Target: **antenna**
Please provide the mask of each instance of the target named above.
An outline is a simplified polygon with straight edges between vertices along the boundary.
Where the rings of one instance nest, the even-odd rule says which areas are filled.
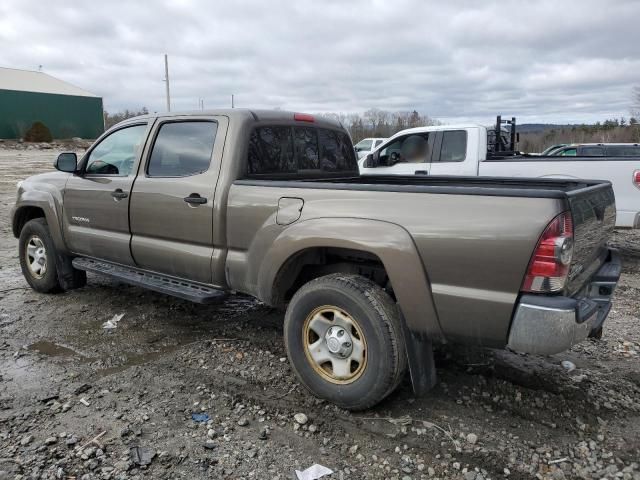
[[[169,112],[171,111],[170,92],[169,76],[168,61],[168,55],[166,54],[164,55],[165,67],[165,77],[164,81],[166,82],[166,97],[167,111]]]

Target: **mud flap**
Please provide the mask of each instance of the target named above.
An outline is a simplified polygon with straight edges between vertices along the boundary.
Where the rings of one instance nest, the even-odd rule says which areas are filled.
[[[61,288],[66,291],[83,287],[86,283],[86,272],[73,268],[72,263],[72,258],[66,255],[56,253],[56,264],[58,280]]]
[[[436,370],[432,342],[423,335],[419,335],[409,330],[405,323],[404,328],[404,333],[408,362],[413,389],[415,396],[420,397],[425,395],[437,384]]]

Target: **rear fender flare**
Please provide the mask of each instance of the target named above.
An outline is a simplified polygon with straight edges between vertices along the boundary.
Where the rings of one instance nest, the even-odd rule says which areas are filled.
[[[287,228],[276,238],[264,257],[263,263],[258,275],[258,297],[269,304],[273,297],[275,281],[280,270],[290,258],[307,249],[329,247],[343,248],[367,252],[375,255],[382,261],[391,282],[408,333],[415,337],[424,338],[433,341],[444,341],[432,296],[428,277],[417,249],[409,233],[403,228],[396,224],[381,221],[351,218],[319,218],[296,223]]]

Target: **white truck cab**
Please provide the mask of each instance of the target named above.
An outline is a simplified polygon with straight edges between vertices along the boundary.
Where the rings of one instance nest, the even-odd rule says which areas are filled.
[[[416,174],[439,175],[465,175],[474,176],[478,174],[478,161],[486,159],[487,149],[487,127],[473,124],[420,127],[403,130],[392,136],[371,154],[376,157],[376,166],[371,162],[363,161],[360,170],[362,175],[411,175]]]
[[[640,155],[630,156],[626,150],[624,156],[581,156],[573,152],[572,156],[544,155],[527,155],[514,151],[516,143],[515,118],[505,122],[499,118],[496,127],[492,129],[476,124],[467,124],[421,127],[403,130],[397,133],[359,161],[361,175],[448,175],[465,176],[570,178],[607,180],[612,183],[616,199],[617,216],[616,227],[640,228]],[[500,126],[504,123],[511,123],[511,133],[507,132]],[[499,146],[495,141],[495,133],[499,128],[501,132]]]

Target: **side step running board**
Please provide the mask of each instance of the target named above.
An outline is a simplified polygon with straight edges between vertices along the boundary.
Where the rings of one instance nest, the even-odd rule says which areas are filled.
[[[227,295],[225,291],[180,279],[131,267],[123,266],[107,262],[84,257],[77,257],[72,260],[72,265],[77,269],[104,275],[111,277],[120,281],[198,303],[207,304],[218,303],[225,299]]]

